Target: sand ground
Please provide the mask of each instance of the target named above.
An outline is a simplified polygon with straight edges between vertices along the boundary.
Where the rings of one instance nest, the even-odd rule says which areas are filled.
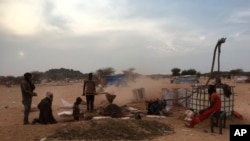
[[[42,84],[36,85],[36,90],[38,96],[33,98],[33,106],[35,107],[45,95],[46,91],[50,91],[54,93],[53,110],[55,118],[58,120],[58,124],[52,125],[22,125],[23,114],[22,112],[23,106],[21,102],[21,94],[19,86],[5,87],[7,86],[0,86],[0,133],[1,140],[6,141],[22,141],[30,141],[39,140],[53,133],[57,129],[64,126],[67,124],[63,118],[58,116],[57,113],[66,110],[61,108],[61,100],[62,98],[68,102],[73,103],[76,97],[81,96],[82,92],[82,83],[72,83],[64,84],[57,82],[59,83]],[[185,128],[182,116],[184,112],[183,110],[174,110],[172,115],[164,119],[151,119],[154,120],[160,120],[165,123],[170,124],[174,127],[176,133],[169,135],[161,136],[152,140],[158,141],[165,140],[178,141],[193,140],[191,141],[211,140],[229,141],[229,124],[250,124],[250,84],[242,83],[235,83],[229,80],[225,81],[225,83],[235,86],[234,88],[235,98],[235,105],[233,109],[243,115],[243,121],[234,117],[228,117],[225,130],[224,128],[221,136],[217,127],[214,133],[210,133],[210,128],[209,121],[207,120],[199,124],[193,128]],[[157,80],[147,79],[139,79],[125,87],[109,87],[104,90],[117,95],[114,103],[121,105],[127,104],[135,107],[141,110],[146,110],[145,102],[135,103],[133,98],[132,89],[144,87],[145,89],[146,98],[160,98],[162,88],[168,88],[181,87],[190,88],[190,85],[184,85],[170,84],[170,79],[161,79]],[[105,95],[97,95],[95,102],[95,107],[100,106],[102,102],[106,100]],[[30,121],[38,117],[39,111],[35,111],[30,113],[29,117]],[[78,123],[83,124],[89,120],[85,120]],[[206,80],[201,79],[201,83]]]

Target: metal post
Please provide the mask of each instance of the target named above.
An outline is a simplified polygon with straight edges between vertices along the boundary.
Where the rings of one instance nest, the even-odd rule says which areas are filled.
[[[221,44],[224,43],[225,43],[226,39],[227,38],[223,38],[219,39],[214,49],[213,59],[211,69],[210,76],[207,82],[206,81],[206,86],[208,84],[212,76],[214,67],[215,58],[217,49],[219,50],[218,59],[218,73],[220,70],[220,58]]]

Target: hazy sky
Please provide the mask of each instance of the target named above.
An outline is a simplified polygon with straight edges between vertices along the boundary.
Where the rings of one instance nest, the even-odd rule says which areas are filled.
[[[176,67],[182,70],[187,70],[192,68],[202,73],[210,72],[214,48],[219,38],[223,37],[227,38],[226,43],[222,44],[221,61],[221,71],[227,71],[240,68],[244,71],[250,71],[250,67],[249,63],[250,57],[250,0],[0,0],[0,75],[10,75],[19,76],[26,72],[37,71],[44,72],[52,68],[66,68],[78,70],[84,73],[93,72],[101,68],[111,67],[115,69],[116,73],[120,73],[124,70],[131,68],[135,68],[135,72],[143,74],[170,74],[172,68]]]

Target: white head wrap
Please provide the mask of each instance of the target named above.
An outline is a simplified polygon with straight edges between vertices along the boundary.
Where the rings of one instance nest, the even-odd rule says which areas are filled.
[[[46,97],[51,98],[53,95],[53,93],[49,91],[47,92],[46,93]]]

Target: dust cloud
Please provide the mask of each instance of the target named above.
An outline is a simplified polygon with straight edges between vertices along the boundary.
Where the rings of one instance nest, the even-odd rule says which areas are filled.
[[[171,87],[173,87],[174,84],[170,84],[170,79],[164,78],[166,79],[160,78],[162,79],[154,79],[147,77],[141,77],[139,78],[138,78],[134,81],[130,81],[126,83],[128,84],[121,86],[109,86],[104,88],[104,91],[109,93],[112,94],[116,95],[116,97],[114,101],[112,102],[118,105],[124,105],[128,103],[136,102],[136,97],[133,91],[133,90],[137,89],[144,88],[144,99],[159,98],[160,100],[162,92],[162,88]],[[97,104],[98,102],[101,103],[105,98],[106,100],[105,95],[100,95],[98,99],[96,100]]]

